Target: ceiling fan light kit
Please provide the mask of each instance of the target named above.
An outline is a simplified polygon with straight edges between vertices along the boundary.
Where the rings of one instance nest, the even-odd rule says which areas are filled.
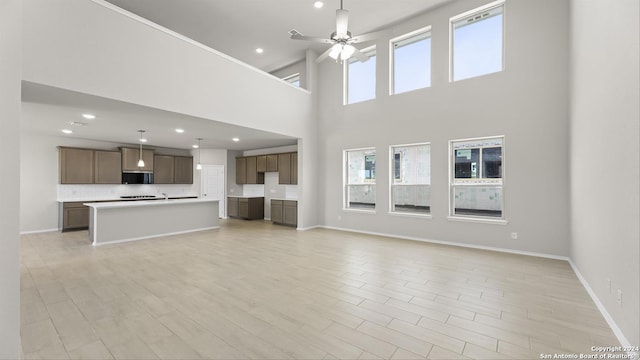
[[[302,40],[329,44],[333,45],[316,59],[316,63],[323,61],[328,57],[341,62],[348,60],[354,55],[359,61],[364,62],[370,58],[352,45],[355,44],[372,40],[385,34],[387,31],[376,32],[353,37],[348,30],[348,21],[349,11],[343,9],[343,1],[340,2],[340,9],[336,9],[336,31],[331,34],[329,38],[324,38],[309,36],[305,36],[295,30],[290,30],[291,39],[296,40]]]

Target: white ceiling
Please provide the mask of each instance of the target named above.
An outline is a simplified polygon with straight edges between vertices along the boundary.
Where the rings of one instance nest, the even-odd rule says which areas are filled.
[[[265,71],[269,72],[302,59],[310,42],[290,40],[288,30],[295,29],[305,35],[328,38],[335,29],[335,11],[340,5],[340,0],[324,0],[324,7],[318,10],[313,6],[314,0],[123,0],[105,0],[122,8]],[[349,29],[354,36],[373,31],[416,15],[451,0],[343,0],[343,8],[349,10]],[[312,45],[319,54],[329,47],[325,44]],[[264,48],[264,54],[257,54],[254,50],[258,47]]]
[[[307,49],[312,48],[321,54],[329,45],[290,40],[288,30],[295,29],[304,35],[326,37],[335,30],[335,9],[339,7],[339,0],[326,0],[323,9],[315,9],[311,0],[106,0],[111,3],[265,71],[273,71],[303,59]],[[189,149],[197,137],[203,137],[202,148],[249,150],[297,144],[295,139],[282,135],[255,130],[83,94],[24,82],[23,87],[23,126],[26,130],[60,136],[62,128],[69,128],[69,121],[82,121],[89,124],[83,127],[72,127],[72,137],[120,143],[137,143],[138,129],[146,129],[150,145]],[[406,19],[451,0],[344,0],[344,8],[350,11],[349,30],[355,35],[371,32]],[[83,120],[80,115],[86,112],[95,113],[98,117],[93,120]],[[185,128],[185,133],[180,135],[173,130],[177,127]],[[257,46],[266,49],[262,55],[255,52]],[[240,138],[240,143],[231,141],[232,136]]]
[[[260,149],[297,144],[297,139],[287,136],[223,123],[94,96],[27,82],[23,82],[23,103],[22,128],[28,132],[52,136],[67,136],[75,138],[120,143],[138,144],[139,134],[137,130],[146,130],[145,137],[149,140],[145,145],[182,149],[191,149],[197,142],[196,138],[203,138],[200,147],[214,149],[245,150]],[[96,114],[96,119],[90,120],[82,118],[83,113]],[[69,125],[72,120],[88,124],[80,127]],[[74,130],[72,135],[63,135],[62,129]],[[184,129],[184,133],[178,134],[176,128]],[[238,137],[241,141],[233,142],[232,137]]]

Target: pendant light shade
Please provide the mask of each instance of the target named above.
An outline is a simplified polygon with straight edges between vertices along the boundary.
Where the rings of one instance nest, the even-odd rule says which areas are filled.
[[[197,161],[196,170],[202,170],[202,166],[200,162],[200,151],[201,142],[202,138],[197,138],[198,142],[198,157]]]
[[[142,142],[142,137],[145,130],[138,130],[139,134],[140,132],[140,136],[139,143],[140,141],[139,160],[137,166],[141,168],[145,166],[145,163],[143,159]]]

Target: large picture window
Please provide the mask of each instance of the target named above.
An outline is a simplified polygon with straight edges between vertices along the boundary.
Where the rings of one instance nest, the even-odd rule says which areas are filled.
[[[391,95],[419,89],[431,86],[431,38],[430,27],[413,32],[391,40],[390,42],[391,56]]]
[[[451,35],[451,80],[456,81],[502,71],[503,67],[503,41],[504,37],[503,24],[504,5],[503,1],[497,1],[450,19]]]
[[[359,61],[355,56],[345,62],[344,73],[345,71],[344,92],[345,95],[344,104],[351,104],[368,100],[375,99],[376,95],[376,51],[374,46],[361,51],[370,59],[364,62]]]
[[[466,217],[500,219],[504,219],[504,199],[503,192],[504,170],[504,137],[498,137],[482,138],[450,141],[451,164],[450,185],[450,215],[456,217]]]
[[[390,212],[395,213],[425,215],[430,214],[430,184],[431,179],[430,144],[426,143],[420,144],[402,145],[392,146],[390,149],[392,163],[391,180],[391,193]]]
[[[344,209],[375,210],[376,196],[376,153],[374,148],[348,150],[344,151],[344,157],[345,161],[344,172],[345,183],[344,192]]]

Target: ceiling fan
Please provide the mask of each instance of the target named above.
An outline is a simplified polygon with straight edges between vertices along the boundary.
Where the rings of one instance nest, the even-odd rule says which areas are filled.
[[[369,41],[379,37],[388,32],[386,30],[368,33],[357,36],[353,36],[348,29],[348,21],[349,11],[343,9],[343,0],[340,0],[340,9],[336,9],[336,31],[331,34],[329,38],[324,38],[309,36],[305,36],[294,30],[291,31],[291,39],[297,40],[301,40],[331,44],[332,46],[318,57],[314,62],[318,63],[324,60],[328,57],[341,62],[349,59],[354,55],[361,63],[366,61],[370,58],[352,45],[354,44]]]

